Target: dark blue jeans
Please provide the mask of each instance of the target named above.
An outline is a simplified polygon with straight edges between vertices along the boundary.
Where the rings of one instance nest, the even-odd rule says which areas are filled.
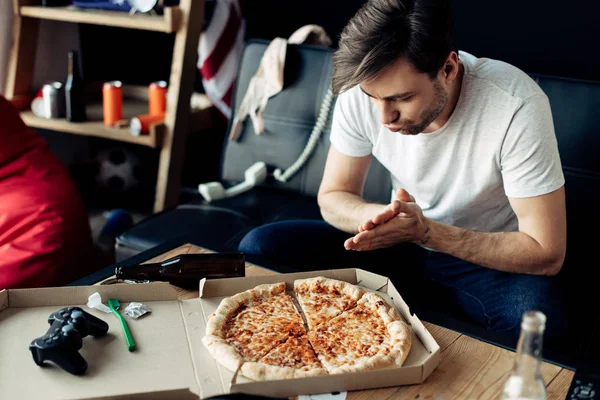
[[[468,320],[488,329],[518,336],[522,314],[528,310],[535,309],[544,312],[547,317],[545,338],[563,338],[568,333],[562,294],[558,280],[552,277],[509,273],[482,267],[440,252],[429,251],[411,243],[403,244],[384,249],[362,252],[345,250],[343,243],[350,235],[322,221],[294,220],[267,224],[250,231],[241,241],[239,249],[258,263],[262,261],[268,266],[283,266],[297,270],[313,270],[343,268],[360,268],[384,275],[389,277],[409,306],[434,307]]]

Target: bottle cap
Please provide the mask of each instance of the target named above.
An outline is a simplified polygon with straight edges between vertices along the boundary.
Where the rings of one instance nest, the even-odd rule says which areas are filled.
[[[546,318],[545,314],[539,311],[535,310],[531,310],[524,313],[522,318],[521,329],[528,331],[544,331],[546,323]]]
[[[111,87],[121,88],[122,86],[122,82],[117,80],[112,80],[114,81],[108,81],[104,83],[103,87],[106,88],[113,88]]]
[[[167,88],[168,86],[167,82],[163,80],[159,80],[161,81],[156,81],[151,83],[150,85],[153,85],[160,88]]]
[[[130,125],[129,130],[132,136],[139,136],[142,132],[142,123],[139,118],[135,117],[130,120]]]

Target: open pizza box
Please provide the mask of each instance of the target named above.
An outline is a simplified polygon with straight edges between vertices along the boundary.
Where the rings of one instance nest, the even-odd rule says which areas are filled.
[[[239,392],[282,397],[423,383],[440,362],[440,347],[415,314],[411,316],[408,307],[392,284],[386,277],[358,269],[345,269],[201,281],[198,299],[178,300],[181,291],[167,283],[127,284],[31,289],[0,290],[0,398],[13,399],[200,399],[231,392]],[[376,292],[393,305],[410,325],[413,337],[411,350],[402,367],[382,370],[284,380],[255,382],[222,367],[208,352],[201,341],[205,331],[207,317],[214,311],[223,298],[265,283],[286,282],[288,290],[292,290],[294,280],[322,276],[348,282]],[[88,363],[88,368],[84,375],[74,376],[49,361],[44,367],[36,366],[28,347],[32,340],[45,334],[49,326],[47,320],[51,313],[65,307],[75,305],[109,323],[108,335],[97,338],[86,336],[79,352]],[[128,352],[118,318],[87,307],[88,297],[95,292],[99,292],[105,304],[108,298],[117,298],[121,303],[121,313],[130,301],[141,302],[150,308],[151,312],[137,319],[125,316],[137,347],[136,351]]]

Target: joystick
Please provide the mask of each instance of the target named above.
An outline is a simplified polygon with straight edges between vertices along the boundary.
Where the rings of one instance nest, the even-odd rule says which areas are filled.
[[[36,364],[40,366],[47,360],[53,362],[65,370],[75,375],[83,374],[87,369],[87,361],[77,352],[82,346],[82,339],[88,335],[97,336],[105,335],[108,330],[108,324],[102,320],[90,314],[78,307],[67,307],[51,314],[48,318],[49,328],[45,335],[32,341],[29,347]]]

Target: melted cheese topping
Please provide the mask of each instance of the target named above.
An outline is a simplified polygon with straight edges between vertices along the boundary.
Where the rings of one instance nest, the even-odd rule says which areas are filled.
[[[296,288],[296,295],[303,310],[306,317],[309,330],[314,330],[321,324],[337,316],[346,310],[355,306],[359,298],[358,296],[352,297],[347,294],[343,293],[335,286],[331,286],[321,285],[319,281],[310,285],[301,285]]]
[[[305,334],[302,318],[294,306],[292,298],[286,294],[279,295],[250,301],[246,304],[242,304],[228,319],[225,325],[225,340],[234,347],[246,361],[257,361],[275,347],[289,338]]]
[[[293,368],[306,371],[316,368],[322,368],[321,364],[308,341],[307,337],[303,335],[299,337],[291,337],[284,343],[278,346],[260,360],[262,363],[272,365]]]
[[[352,366],[358,363],[363,363],[377,355],[388,355],[391,349],[391,345],[385,324],[374,311],[362,306],[358,306],[325,323],[316,330],[308,334],[311,343],[317,354],[319,359],[329,372],[340,367]]]

